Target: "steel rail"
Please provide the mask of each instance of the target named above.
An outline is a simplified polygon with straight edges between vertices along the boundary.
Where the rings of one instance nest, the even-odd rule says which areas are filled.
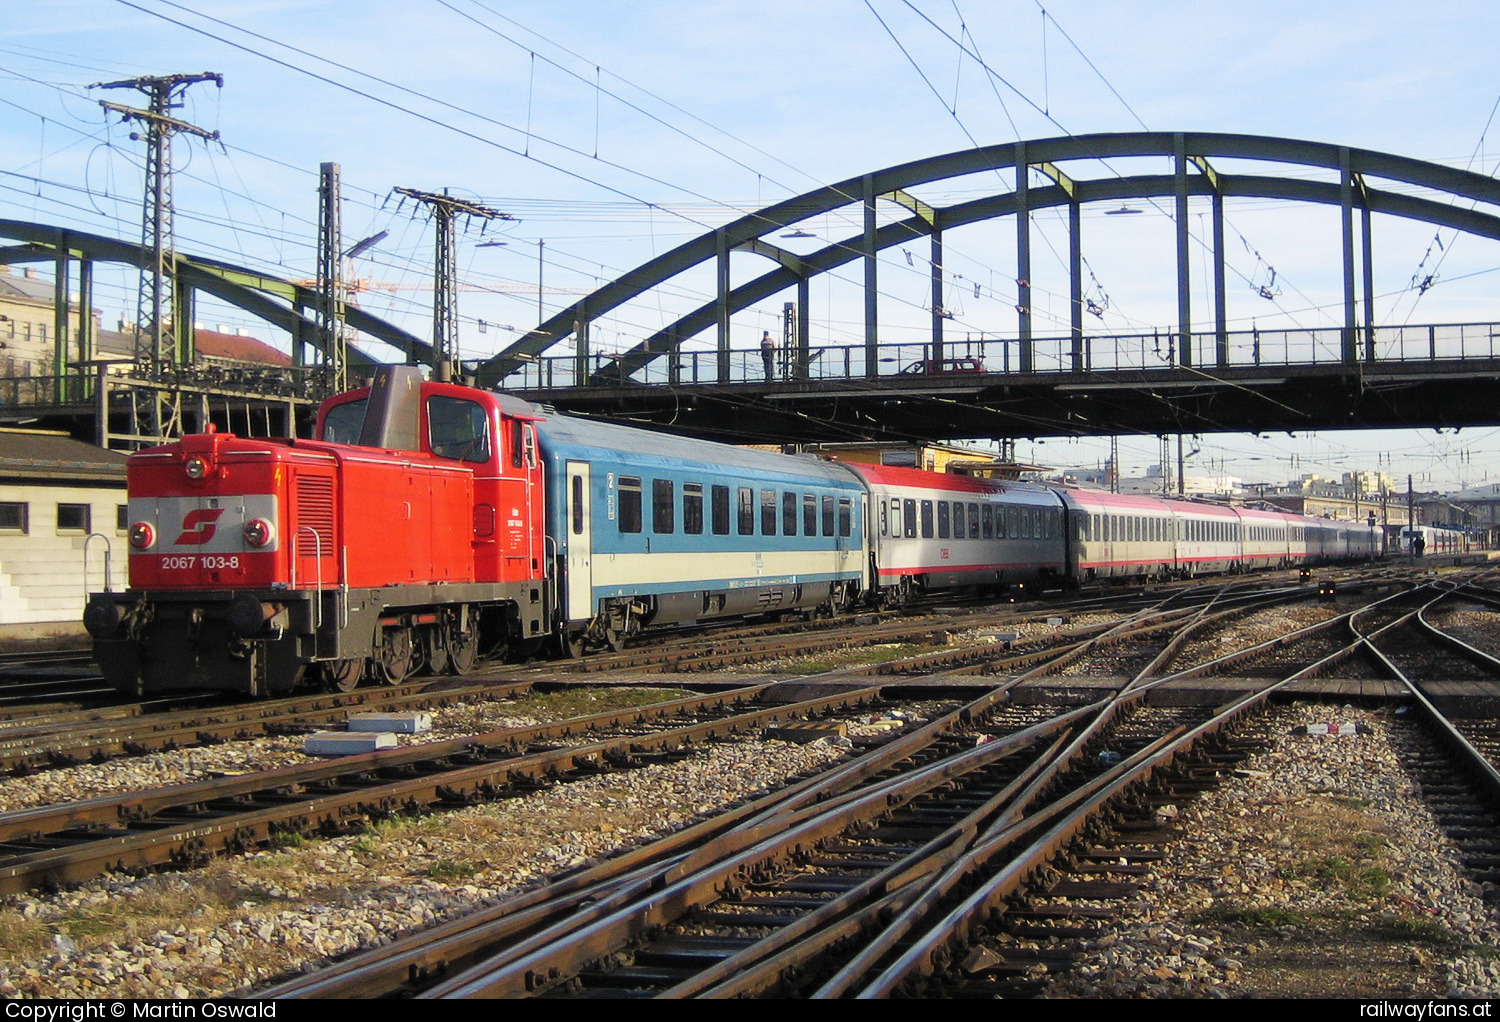
[[[837,836],[858,822],[871,821],[930,792],[1009,756],[1068,725],[1066,721],[1055,719],[1000,740],[972,748],[914,772],[901,774],[870,790],[859,791],[833,807],[815,806],[745,830],[739,835],[748,843],[740,850],[702,865],[688,860],[675,868],[664,886],[579,930],[566,925],[561,932],[545,932],[419,994],[422,998],[523,996],[550,984],[554,977],[571,975],[587,963],[619,949],[656,927],[677,917],[689,906],[718,898],[746,872]]]
[[[1431,607],[1453,596],[1452,591],[1436,595],[1423,606],[1363,637],[1367,650],[1397,680],[1407,688],[1421,718],[1425,720],[1475,777],[1492,803],[1500,804],[1500,771],[1433,703],[1419,682],[1411,677],[1380,649],[1375,640],[1387,632],[1392,631],[1414,619],[1420,620],[1423,613]]]
[[[396,982],[411,976],[431,976],[475,954],[473,950],[487,939],[467,931],[496,926],[491,939],[500,942],[516,932],[512,925],[504,934],[499,931],[506,924],[477,920],[479,926],[466,926],[464,919],[447,925],[454,931],[442,938],[442,944],[430,944],[422,934],[398,942],[405,947],[398,953],[383,950],[360,956],[358,960],[367,964],[335,967],[354,976],[363,975],[363,980],[341,980],[336,976],[323,974],[295,981],[271,991],[275,996],[348,996],[354,993],[392,992]],[[774,960],[776,954],[796,954],[800,943],[792,938],[806,929],[817,929],[817,922],[799,922],[783,936],[777,935],[721,965],[672,995],[696,994],[726,969],[747,971],[751,959]],[[899,739],[907,747],[923,740],[923,733],[938,733],[955,726],[971,726],[1003,697],[1005,685]],[[868,924],[863,915],[849,905],[859,900],[859,894],[838,898],[839,908],[820,909],[819,923],[846,912],[841,921],[831,923],[843,932],[856,932]],[[766,811],[771,816],[790,817],[802,814],[818,796],[811,784],[820,777],[805,783],[805,794],[798,799],[789,799],[779,808]],[[730,845],[721,840],[718,848],[700,850],[695,856],[709,862],[721,857]],[[877,903],[889,913],[905,898],[892,893],[883,895]],[[929,875],[931,868],[910,865],[892,872],[912,874],[908,879]],[[906,755],[909,749],[895,747],[881,750],[891,762]],[[485,913],[501,919],[507,914],[503,905]],[[891,876],[883,874],[882,890],[891,891],[893,887]],[[516,950],[505,953],[504,960],[513,962]],[[1074,713],[1095,712],[1097,704]],[[859,889],[869,895],[870,884],[862,884]],[[461,954],[449,954],[456,947],[464,948]],[[778,950],[790,942],[793,950]],[[588,872],[607,868],[608,862]],[[854,795],[830,801],[848,801]],[[639,904],[626,911],[635,911]]]
[[[431,752],[432,746],[413,746],[324,764],[311,769],[329,793],[289,791],[299,768],[162,789],[128,799],[148,814],[128,822],[131,828],[155,827],[149,832],[98,835],[75,847],[20,854],[0,860],[0,892],[16,892],[43,882],[65,882],[89,878],[107,869],[193,862],[251,847],[282,832],[340,832],[356,822],[439,805],[463,805],[495,797],[515,787],[546,783],[567,772],[603,770],[642,752],[668,750],[811,713],[866,703],[878,696],[878,689],[868,688],[782,705],[765,707],[643,735],[632,735],[457,767]],[[0,825],[18,835],[53,810],[45,808],[0,815]],[[108,808],[106,798],[56,808],[57,817],[80,822]],[[393,780],[380,774],[410,769],[421,764],[427,775]],[[252,801],[259,796],[272,805],[237,811],[233,800]],[[437,744],[453,757],[466,742],[461,739]],[[170,808],[187,818],[172,820],[160,815]],[[207,815],[226,802],[232,803],[222,815]]]
[[[915,974],[929,974],[937,968],[940,949],[955,939],[961,939],[979,916],[987,914],[1019,889],[1025,878],[1081,831],[1090,813],[1183,753],[1193,742],[1264,705],[1272,694],[1301,679],[1312,676],[1348,656],[1361,645],[1357,641],[1279,680],[1238,698],[1175,741],[1147,755],[1148,749],[1136,754],[1137,768],[1125,773],[1130,758],[1100,779],[1067,797],[1080,803],[1077,809],[1051,827],[918,938],[907,941],[907,949],[857,992],[860,998],[888,996]],[[862,978],[895,949],[898,936],[904,936],[920,917],[935,911],[943,896],[939,889],[953,890],[1019,838],[1023,821],[1017,821],[1011,831],[1002,831],[953,870],[891,927],[901,931],[871,942],[865,951],[821,987],[814,996],[836,996],[851,992]],[[1172,681],[1175,675],[1150,681],[1152,687]],[[1381,604],[1393,598],[1387,597],[1375,602]],[[1316,630],[1301,629],[1299,635]]]

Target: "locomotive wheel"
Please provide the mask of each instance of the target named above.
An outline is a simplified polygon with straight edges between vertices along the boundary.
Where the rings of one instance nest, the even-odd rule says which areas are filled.
[[[558,655],[564,659],[578,659],[582,653],[582,633],[569,634],[565,628],[560,628],[556,634]]]
[[[393,628],[385,630],[377,664],[377,676],[384,684],[396,684],[408,677],[415,671],[417,661],[414,638],[409,628]]]
[[[348,692],[356,688],[362,676],[364,662],[360,659],[343,659],[324,664],[322,669],[324,685],[329,691]]]
[[[477,636],[472,633],[463,634],[454,629],[446,635],[446,656],[448,673],[455,675],[463,675],[472,670],[478,658],[478,647]]]

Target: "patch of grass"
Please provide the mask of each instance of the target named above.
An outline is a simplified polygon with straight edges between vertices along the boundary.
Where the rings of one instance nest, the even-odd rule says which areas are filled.
[[[880,644],[864,647],[834,651],[800,660],[782,669],[780,673],[799,675],[812,675],[844,667],[885,663],[932,651],[932,646],[910,643],[897,644]]]
[[[1281,871],[1321,887],[1342,887],[1350,896],[1374,900],[1383,900],[1390,892],[1393,877],[1384,869],[1363,861],[1359,862],[1337,855],[1331,855],[1302,860],[1293,869]]]
[[[427,875],[432,879],[442,881],[455,881],[469,879],[479,872],[480,867],[476,863],[444,857],[435,862],[427,871]]]
[[[544,719],[562,719],[643,706],[688,697],[695,694],[685,690],[612,686],[597,688],[571,687],[554,692],[529,694],[507,704],[507,710],[516,714]]]
[[[274,853],[247,857],[244,861],[245,867],[264,870],[281,870],[291,867],[297,860],[293,855],[285,853]]]
[[[77,942],[86,942],[105,939],[118,933],[119,920],[107,917],[72,915],[60,921],[56,926],[63,934]]]
[[[279,851],[301,849],[308,843],[308,838],[299,832],[289,831],[282,831],[271,835],[268,843],[271,848]]]
[[[1461,939],[1445,926],[1435,920],[1406,916],[1386,916],[1371,924],[1368,928],[1370,934],[1380,939],[1421,943],[1444,948],[1462,948],[1468,946],[1468,942]],[[1492,956],[1498,949],[1485,948]]]
[[[1317,915],[1278,907],[1246,908],[1224,905],[1210,908],[1196,915],[1195,921],[1212,925],[1237,926],[1252,929],[1275,929],[1287,926],[1303,926],[1318,921]]]
[[[46,953],[52,946],[53,932],[49,926],[35,919],[26,918],[17,910],[6,910],[0,913],[0,954],[12,961],[21,961]]]

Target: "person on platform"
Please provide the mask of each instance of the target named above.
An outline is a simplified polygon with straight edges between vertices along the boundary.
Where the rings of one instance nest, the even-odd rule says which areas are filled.
[[[769,383],[773,378],[775,365],[776,343],[768,331],[764,331],[760,346],[764,366],[765,378]]]

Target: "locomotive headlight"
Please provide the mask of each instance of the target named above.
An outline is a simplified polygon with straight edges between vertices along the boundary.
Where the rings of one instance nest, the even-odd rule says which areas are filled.
[[[196,480],[200,480],[207,474],[208,468],[208,464],[206,460],[201,457],[194,456],[187,459],[184,468],[185,473],[189,479]]]
[[[144,550],[154,546],[156,539],[156,532],[153,526],[147,522],[141,521],[130,525],[128,536],[131,547]]]
[[[272,523],[262,518],[256,518],[246,523],[242,530],[245,540],[253,547],[261,548],[270,544],[275,539],[275,530]]]

